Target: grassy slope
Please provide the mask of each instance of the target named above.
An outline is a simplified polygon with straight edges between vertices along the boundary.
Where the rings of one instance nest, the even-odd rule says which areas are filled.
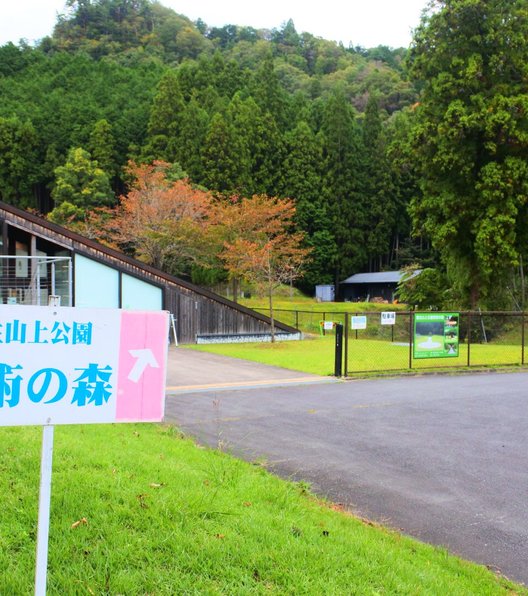
[[[296,310],[308,312],[333,312],[337,313],[346,312],[372,312],[389,311],[408,310],[407,305],[401,304],[356,303],[354,302],[318,302],[314,299],[297,294],[292,297],[281,295],[274,298],[273,303],[273,308],[280,310]],[[269,309],[269,303],[267,298],[253,297],[249,299],[244,298],[238,301],[249,308],[262,310]]]
[[[261,466],[252,466],[222,453],[200,448],[170,427],[151,425],[102,425],[79,427],[56,427],[48,586],[50,595],[75,594],[408,594],[499,594],[523,590],[491,574],[485,568],[461,561],[445,552],[362,522],[322,504],[306,493],[302,485],[287,483],[267,473]],[[40,428],[0,428],[0,493],[3,497],[0,521],[0,594],[32,594],[37,499]]]

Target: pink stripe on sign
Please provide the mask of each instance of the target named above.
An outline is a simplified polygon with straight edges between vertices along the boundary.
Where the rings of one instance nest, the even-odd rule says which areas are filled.
[[[167,353],[168,347],[168,313],[163,311],[146,312],[130,311],[122,311],[116,413],[116,422],[153,421],[161,421],[164,414]]]

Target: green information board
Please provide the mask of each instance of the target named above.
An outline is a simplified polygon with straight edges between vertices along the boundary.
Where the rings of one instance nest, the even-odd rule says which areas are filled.
[[[428,313],[414,313],[414,320],[413,355],[415,359],[428,358],[434,358],[459,357],[459,313],[430,312]]]

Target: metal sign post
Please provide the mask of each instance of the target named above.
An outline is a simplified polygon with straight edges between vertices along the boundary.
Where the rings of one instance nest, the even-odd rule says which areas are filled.
[[[39,501],[36,554],[35,583],[35,596],[45,596],[47,585],[47,568],[49,544],[50,511],[51,503],[51,487],[53,458],[54,436],[54,425],[44,425],[42,437]],[[55,307],[60,307],[60,296],[55,296],[55,264],[53,261],[52,266],[52,283],[51,294],[48,298],[48,306]]]
[[[48,425],[43,427],[40,480],[38,522],[35,579],[35,596],[46,596],[48,551],[50,516],[51,490],[52,468],[54,436],[54,426]]]
[[[335,361],[334,376],[338,377],[342,377],[342,370],[343,348],[343,325],[339,322],[335,327],[336,334],[335,335]]]
[[[176,323],[174,315],[171,312],[170,314],[170,322],[173,334],[175,346],[178,346],[177,332],[176,329]]]

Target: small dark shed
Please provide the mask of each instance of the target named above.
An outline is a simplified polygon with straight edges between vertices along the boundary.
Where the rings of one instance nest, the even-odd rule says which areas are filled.
[[[369,302],[376,298],[380,298],[393,303],[397,286],[404,274],[402,271],[389,271],[387,272],[365,273],[359,273],[352,276],[341,282],[341,295],[345,301],[362,302]],[[421,270],[418,270],[412,275],[415,276],[419,274]]]

